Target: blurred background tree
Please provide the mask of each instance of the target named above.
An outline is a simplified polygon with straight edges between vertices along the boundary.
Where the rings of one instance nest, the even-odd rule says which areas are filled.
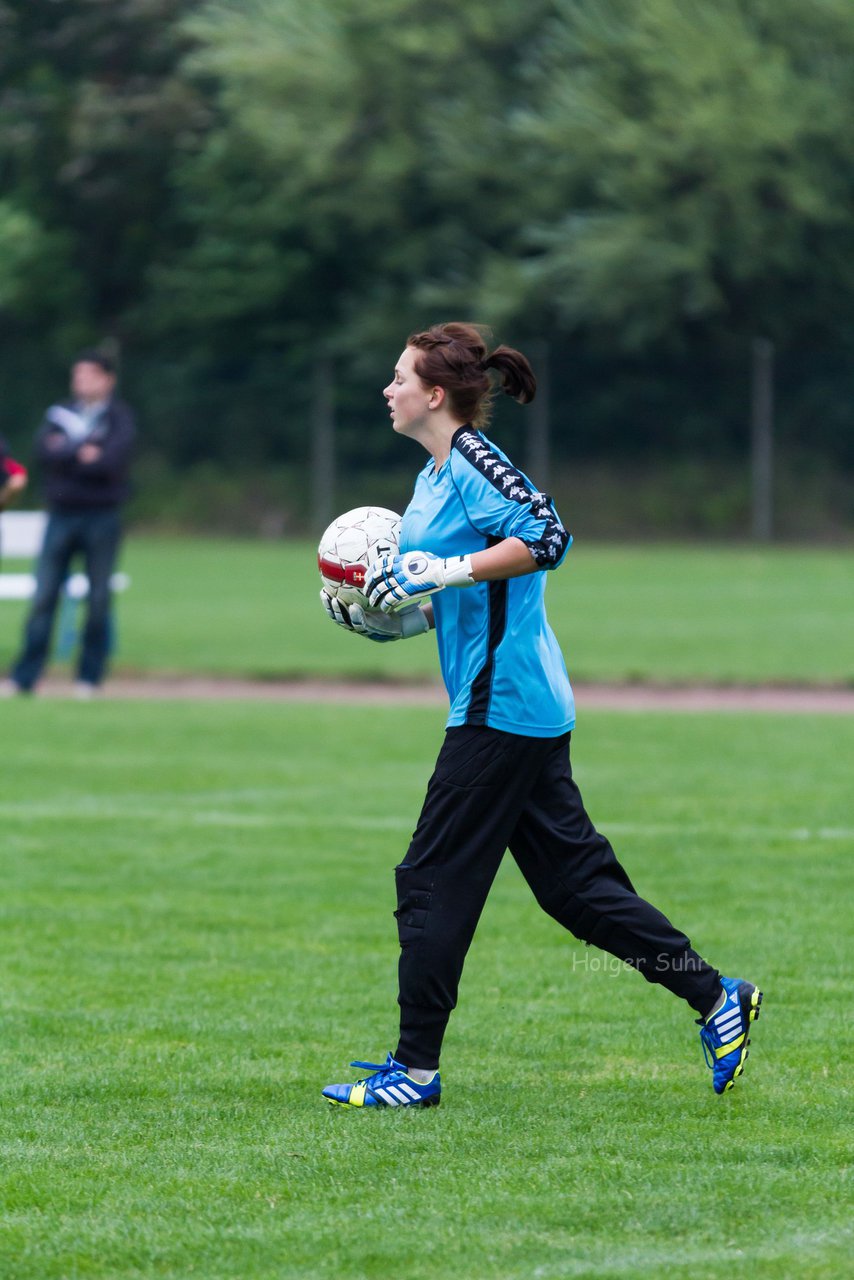
[[[820,0],[806,9],[783,0],[555,0],[473,0],[420,7],[403,0],[133,0],[0,3],[0,376],[4,382],[0,430],[24,444],[46,399],[58,393],[75,345],[109,339],[123,351],[125,385],[145,425],[138,518],[277,532],[316,524],[308,478],[320,383],[337,418],[338,501],[402,501],[414,460],[388,432],[379,396],[407,331],[455,314],[494,325],[500,339],[531,346],[551,382],[552,489],[588,531],[741,534],[749,530],[750,361],[756,338],[773,342],[777,369],[778,527],[790,536],[851,533],[854,460],[850,375],[854,326],[854,10],[848,0]],[[502,413],[496,427],[515,449],[525,416]]]
[[[3,420],[11,435],[30,432],[47,395],[56,395],[67,375],[67,364],[78,346],[106,338],[128,346],[131,365],[138,336],[132,319],[147,289],[146,277],[152,257],[170,230],[169,175],[193,132],[204,127],[208,108],[179,67],[189,43],[180,21],[197,6],[189,0],[61,0],[10,0],[0,4],[0,179],[5,207],[17,215],[0,233],[2,248],[16,263],[17,290],[13,300],[0,295],[0,375],[3,385]]]

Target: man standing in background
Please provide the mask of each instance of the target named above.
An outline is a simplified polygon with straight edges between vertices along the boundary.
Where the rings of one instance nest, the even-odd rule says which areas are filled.
[[[86,619],[77,669],[75,692],[80,698],[94,696],[103,680],[110,648],[111,626],[111,579],[121,540],[121,509],[129,494],[128,470],[136,430],[130,407],[115,397],[116,373],[113,359],[93,349],[79,354],[71,369],[71,401],[50,406],[37,435],[35,457],[41,468],[49,517],[38,565],[36,593],[25,626],[23,647],[2,690],[8,694],[32,692],[47,660],[58,599],[73,557],[81,554],[89,583]]]

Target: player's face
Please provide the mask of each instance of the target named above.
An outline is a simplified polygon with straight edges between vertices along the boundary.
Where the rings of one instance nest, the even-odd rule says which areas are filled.
[[[415,348],[407,347],[403,352],[395,367],[394,377],[383,393],[388,405],[394,430],[402,435],[418,437],[420,427],[427,421],[428,408],[432,395],[432,389],[426,385],[415,371]]]

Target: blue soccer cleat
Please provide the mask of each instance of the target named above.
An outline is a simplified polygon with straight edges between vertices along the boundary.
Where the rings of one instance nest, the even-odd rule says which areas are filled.
[[[700,1036],[706,1063],[713,1072],[713,1086],[716,1093],[721,1094],[731,1089],[736,1078],[741,1075],[748,1053],[750,1023],[758,1018],[763,995],[757,987],[747,981],[723,977],[721,981],[726,997],[724,1004],[707,1022],[701,1024]]]
[[[438,1069],[427,1084],[418,1083],[407,1074],[407,1068],[393,1058],[390,1052],[384,1065],[358,1061],[352,1062],[351,1066],[369,1070],[372,1074],[351,1084],[330,1084],[323,1091],[323,1095],[332,1106],[369,1107],[436,1106],[440,1104],[441,1084]]]

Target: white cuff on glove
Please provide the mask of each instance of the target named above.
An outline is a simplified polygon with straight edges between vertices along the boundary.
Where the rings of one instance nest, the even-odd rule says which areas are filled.
[[[411,551],[402,554],[384,556],[367,567],[364,589],[371,606],[387,612],[394,612],[424,600],[449,586],[461,587],[473,585],[471,555],[456,556],[445,559],[423,551]]]
[[[468,586],[473,585],[471,554],[462,556],[446,558],[443,562],[445,586]]]

